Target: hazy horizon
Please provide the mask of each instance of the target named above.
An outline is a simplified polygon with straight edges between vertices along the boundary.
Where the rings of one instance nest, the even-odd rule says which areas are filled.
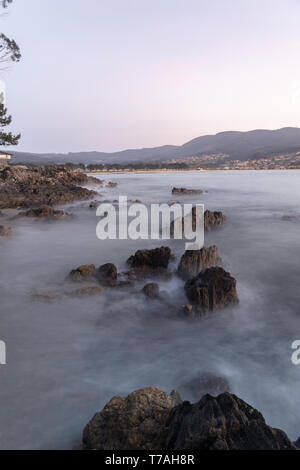
[[[22,132],[21,144],[11,150],[38,153],[62,153],[92,151],[112,152],[128,149],[156,147],[164,145],[181,145],[199,136],[227,131],[246,131],[256,129],[276,129],[284,127],[299,127],[300,87],[300,69],[299,54],[300,32],[298,25],[300,6],[295,0],[253,0],[247,4],[234,0],[223,1],[219,0],[166,0],[162,2],[107,0],[66,0],[62,3],[57,0],[27,1],[14,0],[1,22],[3,32],[17,41],[21,48],[23,57],[20,63],[3,72],[1,77],[6,83],[8,109],[13,117],[12,131]]]

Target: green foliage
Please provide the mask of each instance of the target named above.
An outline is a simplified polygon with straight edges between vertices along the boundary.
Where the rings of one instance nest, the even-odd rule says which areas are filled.
[[[13,135],[10,131],[9,133],[5,133],[3,129],[7,126],[11,124],[12,119],[10,115],[7,115],[7,109],[2,102],[1,104],[0,102],[0,146],[3,146],[18,145],[19,140],[21,136],[20,134],[16,135]]]

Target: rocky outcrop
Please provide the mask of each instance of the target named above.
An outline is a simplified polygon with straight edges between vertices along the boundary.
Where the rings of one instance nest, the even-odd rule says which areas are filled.
[[[172,194],[175,195],[191,195],[202,194],[205,192],[202,190],[198,189],[194,189],[178,188],[174,187],[172,190]]]
[[[149,283],[145,285],[142,291],[148,299],[155,299],[159,298],[160,294],[160,291],[159,286],[157,283]]]
[[[106,405],[102,412],[96,414],[90,422],[85,428],[83,434],[83,449],[108,450],[141,450],[162,449],[166,436],[166,422],[169,410],[181,402],[180,396],[174,391],[170,395],[152,387],[131,393],[128,397],[116,396]]]
[[[181,396],[186,400],[188,400],[194,403],[200,400],[204,395],[209,394],[215,396],[219,395],[226,392],[230,392],[230,385],[228,381],[225,377],[217,376],[214,374],[206,372],[184,383],[177,388]]]
[[[178,267],[178,275],[184,280],[190,279],[198,274],[202,271],[210,267],[219,266],[222,262],[222,261],[219,255],[218,249],[215,245],[208,248],[204,247],[199,250],[194,250],[186,251],[183,255],[181,259],[180,263]]]
[[[127,262],[131,268],[135,273],[137,277],[141,278],[145,278],[149,277],[153,275],[157,277],[161,276],[166,277],[171,276],[168,270],[168,266],[171,258],[171,249],[168,247],[161,247],[151,250],[140,250],[135,253],[135,255],[130,257]]]
[[[100,283],[106,286],[110,287],[114,287],[117,285],[118,279],[118,272],[116,266],[113,264],[109,263],[99,267],[97,271],[97,277]]]
[[[71,271],[69,275],[69,279],[76,282],[88,281],[96,277],[96,269],[95,265],[91,264],[92,265],[83,265]]]
[[[31,209],[27,211],[19,213],[17,217],[21,217],[36,218],[40,219],[57,220],[62,219],[68,217],[70,217],[70,214],[62,210],[56,210],[48,206],[44,206],[35,209]]]
[[[194,306],[190,316],[201,316],[214,311],[234,304],[238,302],[238,298],[236,286],[236,281],[230,274],[220,267],[213,267],[201,272],[194,278],[186,282],[185,289],[186,294],[190,302]]]
[[[214,211],[206,210],[204,213],[204,227],[205,231],[209,232],[220,227],[224,224],[227,219],[225,215],[220,211]],[[192,212],[192,228],[194,232],[196,229],[196,224],[197,220],[196,216],[197,212],[196,207],[193,207]],[[174,221],[172,221],[170,227],[170,232],[171,236],[174,236]],[[184,235],[184,225],[185,219],[183,216],[182,221],[182,229]]]
[[[187,450],[191,451],[200,450],[297,450],[296,446],[291,442],[283,431],[275,429],[267,425],[261,413],[234,395],[227,393],[222,394],[215,398],[210,395],[206,395],[197,403],[182,402],[177,392],[173,392],[169,395],[154,387],[150,387],[135,392],[126,397],[117,396],[108,403],[102,411],[96,414],[83,431],[82,448],[92,450]]]
[[[52,206],[69,203],[80,200],[93,198],[97,193],[82,187],[91,183],[98,184],[98,180],[94,178],[89,177],[83,173],[60,167],[43,167],[43,166],[31,168],[8,166],[0,171],[0,208],[24,208],[39,207],[44,205],[53,207]]]
[[[119,185],[115,182],[108,182],[107,187],[111,189],[117,188],[118,186]]]
[[[8,228],[3,227],[5,226],[0,225],[0,237],[4,237],[8,236],[12,234],[12,229],[10,227]]]

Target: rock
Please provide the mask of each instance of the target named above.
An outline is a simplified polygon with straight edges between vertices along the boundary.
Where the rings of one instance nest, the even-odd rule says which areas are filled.
[[[4,237],[8,236],[12,234],[12,228],[8,227],[10,228],[5,228],[4,226],[0,225],[0,237]]]
[[[89,205],[89,208],[92,209],[96,209],[100,206],[101,202],[102,201],[100,201],[94,200],[96,201],[92,201]]]
[[[222,262],[218,252],[218,248],[216,246],[212,246],[208,248],[204,247],[199,250],[194,250],[186,251],[182,257],[178,269],[178,274],[182,279],[186,280],[190,279],[198,274],[205,269],[212,267],[219,266]]]
[[[179,386],[178,390],[181,395],[184,399],[188,400],[194,403],[200,400],[204,395],[209,394],[213,396],[219,396],[221,393],[230,392],[230,386],[228,380],[224,377],[217,376],[209,372],[205,372]]]
[[[169,410],[181,403],[181,398],[175,391],[169,395],[154,387],[150,387],[132,393],[127,397],[116,396],[109,402],[101,412],[96,414],[83,431],[83,449],[98,450],[143,450],[162,449],[164,444],[166,428],[165,426]]]
[[[197,316],[201,316],[214,311],[237,303],[238,299],[236,285],[236,281],[230,274],[220,267],[213,267],[205,270],[192,279],[186,282],[185,289],[186,294],[189,300],[193,305]]]
[[[114,182],[108,182],[107,187],[113,189],[113,188],[117,188],[118,186],[118,184]]]
[[[262,414],[234,395],[227,393],[222,394],[215,398],[206,394],[198,403],[193,405],[188,402],[182,402],[178,392],[173,392],[169,395],[154,387],[150,387],[134,392],[126,397],[117,396],[110,401],[101,412],[97,413],[84,429],[82,441],[82,448],[86,450],[168,450],[186,450],[190,451],[203,450],[297,450],[296,446],[291,442],[283,431],[267,426]]]
[[[223,213],[219,211],[214,211],[206,210],[204,213],[204,229],[208,232],[209,232],[220,227],[220,226],[224,224],[227,219],[225,215],[223,215]],[[192,228],[194,232],[196,229],[196,207],[193,207],[192,212]],[[170,232],[171,236],[174,236],[174,221],[172,221],[170,227]],[[182,218],[182,219],[183,235],[184,233],[184,218]]]
[[[92,279],[95,278],[96,274],[96,267],[92,264],[90,265],[83,265],[74,270],[73,269],[69,275],[69,278],[73,281],[78,282],[87,281]]]
[[[300,436],[294,443],[295,446],[299,449],[300,449]]]
[[[180,188],[176,188],[175,186],[172,190],[172,194],[175,195],[184,195],[203,194],[204,192],[203,190]]]
[[[41,206],[43,207],[27,210],[29,211],[19,213],[17,217],[26,217],[31,218],[48,219],[55,220],[65,218],[70,216],[70,214],[62,210],[55,210],[52,208],[48,206]]]
[[[140,250],[135,253],[135,255],[130,257],[127,262],[132,269],[135,273],[137,277],[144,278],[154,275],[155,276],[161,276],[166,277],[170,276],[168,269],[169,262],[171,258],[171,251],[169,247],[163,247],[150,250]]]
[[[118,274],[116,266],[114,264],[108,263],[109,264],[102,265],[97,271],[97,277],[100,283],[101,283],[106,286],[113,287],[117,285],[118,278]]]
[[[159,298],[160,294],[160,292],[159,285],[156,283],[150,283],[145,285],[142,291],[145,295],[147,297],[151,299],[155,299]]]
[[[69,203],[80,200],[90,199],[98,194],[94,192],[80,186],[89,184],[92,181],[84,173],[57,166],[41,166],[30,168],[14,166],[7,166],[0,170],[0,208],[24,208],[39,207],[44,205],[53,207],[52,206]]]

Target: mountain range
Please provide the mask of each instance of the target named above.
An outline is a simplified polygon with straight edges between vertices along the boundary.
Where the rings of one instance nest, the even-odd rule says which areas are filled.
[[[152,162],[166,162],[171,160],[188,159],[189,157],[213,154],[226,154],[230,160],[245,160],[263,157],[267,158],[276,154],[300,151],[300,128],[291,127],[288,127],[276,130],[267,130],[261,129],[244,132],[232,131],[223,132],[213,135],[207,135],[196,138],[180,146],[167,145],[159,147],[138,149],[132,149],[111,153],[107,153],[95,151],[91,152],[79,152],[63,154],[51,153],[39,154],[13,151],[13,163],[33,163],[37,164],[64,163],[70,162],[77,163],[81,162],[86,164],[105,163]]]

